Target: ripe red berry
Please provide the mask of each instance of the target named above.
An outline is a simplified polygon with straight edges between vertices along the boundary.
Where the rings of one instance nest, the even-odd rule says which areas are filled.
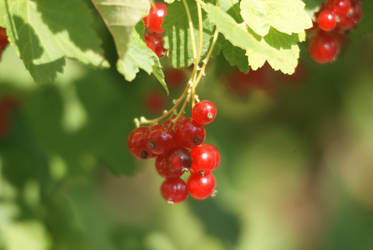
[[[310,42],[309,47],[309,52],[312,59],[317,62],[322,64],[332,62],[336,58],[339,53],[340,49],[340,42],[337,36],[333,34],[320,31],[312,41]]]
[[[184,70],[171,68],[172,69],[168,69],[165,73],[165,76],[166,82],[169,88],[173,89],[177,89],[181,87],[185,84],[186,78],[185,72],[183,71]]]
[[[0,58],[3,51],[8,45],[9,43],[8,38],[6,33],[6,29],[2,27],[0,27]]]
[[[153,33],[146,33],[148,34],[144,34],[145,44],[146,42],[147,47],[151,49],[158,57],[161,57],[165,55],[165,51],[164,45],[163,38],[161,34]]]
[[[176,203],[184,201],[187,197],[188,195],[188,191],[186,183],[181,179],[179,178],[168,178],[162,183],[161,188],[161,193],[165,200]]]
[[[192,110],[192,115],[193,119],[197,124],[202,125],[206,125],[210,123],[215,119],[217,110],[216,111],[216,107],[212,102],[208,101],[201,101],[194,105],[194,106]]]
[[[333,7],[336,14],[340,17],[346,16],[348,13],[351,7],[351,1],[349,0],[334,0],[333,3]]]
[[[362,18],[363,14],[362,9],[360,5],[360,1],[354,1],[353,0],[352,5],[347,15],[346,16],[342,16],[340,17],[339,28],[341,31],[345,31],[353,29],[359,24]]]
[[[161,155],[157,157],[155,165],[156,167],[156,169],[160,176],[167,178],[176,177],[180,177],[183,173],[183,171],[181,171],[171,170],[168,166],[166,157],[165,157]]]
[[[193,148],[190,153],[190,154],[192,158],[192,165],[191,170],[196,173],[196,172],[207,171],[211,171],[217,168],[220,162],[220,154],[216,147],[212,145],[208,144],[203,144]]]
[[[202,175],[198,173],[193,173],[188,179],[187,185],[189,194],[194,198],[197,199],[202,200],[208,198],[212,194],[214,190],[216,185],[216,181],[214,175],[211,173],[207,173],[204,175]]]
[[[178,143],[181,147],[190,148],[192,148],[200,144],[202,144],[205,139],[206,133],[205,129],[204,127],[199,125],[189,118],[186,118],[181,121],[177,123],[176,130],[176,135]]]
[[[165,95],[161,92],[151,92],[147,94],[145,98],[145,106],[148,113],[153,114],[161,113],[166,107],[167,103],[167,99]]]
[[[177,148],[169,153],[167,157],[167,165],[171,170],[176,171],[181,171],[186,168],[190,168],[192,163],[192,159],[190,154],[188,150],[184,148]]]
[[[147,137],[149,132],[149,128],[144,126],[143,126],[133,130],[130,134],[128,140],[128,147],[132,155],[140,159],[148,159],[154,156],[152,154],[147,148],[147,141],[148,143]]]
[[[148,16],[143,19],[144,23],[146,27],[149,31],[159,33],[163,33],[164,31],[162,28],[163,20],[167,13],[168,6],[166,4],[160,3],[155,3],[151,8],[149,13]]]
[[[156,125],[149,129],[148,141],[147,145],[150,152],[155,155],[162,155],[169,152],[169,151],[175,147],[175,136],[174,132],[163,125]]]
[[[228,89],[233,92],[233,94],[239,97],[246,97],[251,91],[259,89],[265,90],[269,90],[272,84],[271,79],[271,74],[272,70],[268,63],[264,65],[264,66],[256,70],[250,70],[247,74],[243,73],[238,70],[232,71],[227,77],[225,82]]]
[[[319,13],[317,21],[318,23],[319,28],[324,31],[331,31],[334,29],[335,29],[337,23],[336,22],[336,16],[333,10],[325,9]]]
[[[173,114],[170,118],[165,121],[163,125],[167,128],[169,129],[173,129],[174,128],[174,124],[175,126],[176,128],[182,124],[187,118],[183,116],[180,116],[177,121],[174,121],[176,119],[176,116],[174,115]],[[177,124],[175,125],[174,122],[175,122]]]

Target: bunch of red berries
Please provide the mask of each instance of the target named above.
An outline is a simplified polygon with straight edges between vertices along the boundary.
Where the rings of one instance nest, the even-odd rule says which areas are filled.
[[[162,27],[163,22],[163,18],[167,15],[167,11],[168,5],[161,3],[155,3],[151,8],[149,14],[143,20],[144,23],[149,33],[145,33],[144,37],[146,44],[150,49],[156,53],[158,57],[164,56],[166,51],[164,47],[164,44],[162,35],[164,31]]]
[[[175,121],[176,117],[171,117],[162,124],[156,125],[150,127],[142,126],[135,129],[129,134],[128,145],[130,151],[136,158],[143,159],[157,158],[155,164],[157,172],[166,179],[161,186],[161,194],[168,202],[181,202],[185,200],[189,194],[196,199],[206,199],[214,193],[216,182],[212,171],[216,169],[220,162],[220,153],[213,145],[207,144],[203,144],[206,134],[204,126],[210,123],[215,119],[216,113],[216,107],[211,101],[201,101],[194,106],[192,110],[192,119],[182,116]],[[186,183],[180,178],[186,171],[191,173]]]
[[[316,35],[309,45],[309,53],[313,60],[319,63],[327,63],[335,60],[339,53],[344,36],[346,32],[355,28],[360,22],[362,18],[362,11],[361,4],[362,0],[329,0],[322,5],[321,9],[317,14],[317,25],[320,30],[318,30]]]
[[[6,29],[2,27],[0,27],[0,59],[2,54],[2,53],[4,49],[8,46],[9,43],[8,38],[6,33]]]

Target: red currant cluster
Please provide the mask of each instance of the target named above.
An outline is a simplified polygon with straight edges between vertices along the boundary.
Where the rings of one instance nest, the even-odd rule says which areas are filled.
[[[309,46],[309,52],[312,59],[317,62],[322,64],[324,63],[328,63],[335,60],[338,55],[346,32],[355,28],[360,22],[362,18],[362,11],[361,4],[362,0],[329,0],[322,5],[321,9],[317,14],[317,25],[320,30],[318,30],[316,35],[310,43]]]
[[[2,53],[4,49],[8,46],[9,43],[8,38],[6,33],[6,29],[2,27],[0,27],[0,59],[2,54]]]
[[[204,126],[210,123],[215,119],[216,113],[216,107],[211,101],[202,101],[193,106],[191,119],[183,116],[179,118],[171,117],[162,124],[155,125],[150,127],[142,126],[135,129],[129,134],[128,145],[130,151],[136,158],[143,159],[148,159],[156,157],[156,169],[160,176],[166,178],[161,187],[162,196],[169,202],[181,202],[185,200],[189,194],[196,199],[205,199],[212,195],[215,189],[215,176],[210,172],[217,168],[220,162],[220,153],[215,147],[209,144],[203,144],[206,134]],[[186,171],[191,173],[186,184],[181,177]]]
[[[144,36],[146,44],[150,49],[156,53],[158,57],[164,56],[166,51],[164,47],[164,44],[162,35],[164,31],[162,27],[163,22],[163,18],[167,15],[167,11],[168,5],[161,3],[155,3],[151,8],[149,14],[143,20],[144,24],[148,31]]]

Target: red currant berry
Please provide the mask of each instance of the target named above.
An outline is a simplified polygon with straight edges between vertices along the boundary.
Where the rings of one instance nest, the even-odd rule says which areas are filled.
[[[205,139],[206,133],[206,131],[204,127],[199,125],[189,118],[184,118],[181,122],[178,121],[176,125],[176,136],[178,141],[178,145],[188,148],[192,148],[200,144],[202,144]]]
[[[153,114],[161,113],[166,107],[167,103],[167,99],[165,95],[161,92],[149,92],[145,98],[145,106],[148,113]]]
[[[0,57],[3,51],[8,45],[9,43],[6,32],[6,29],[2,27],[0,27]]]
[[[354,1],[353,0],[352,5],[347,15],[347,16],[340,17],[339,28],[340,30],[345,31],[353,29],[359,24],[362,18],[363,14],[361,6],[359,1]]]
[[[190,153],[190,154],[192,158],[192,165],[191,170],[194,172],[207,171],[211,171],[217,168],[220,162],[220,154],[216,147],[213,146],[209,144],[203,144],[193,148]]]
[[[174,125],[177,127],[187,118],[183,116],[180,116],[177,121],[175,121],[176,117],[177,116],[173,115],[171,117],[164,122],[164,126],[169,129],[173,129],[174,127]],[[176,123],[176,125],[175,124]]]
[[[216,111],[216,107],[212,102],[208,101],[201,101],[196,104],[195,105],[192,110],[192,115],[193,119],[197,124],[201,125],[205,125],[210,123],[215,119],[217,110]]]
[[[177,148],[169,153],[167,157],[167,165],[171,170],[176,171],[182,171],[182,170],[187,168],[188,169],[190,168],[192,163],[192,159],[190,154],[188,150],[184,148]]]
[[[175,147],[175,136],[174,132],[163,125],[156,125],[151,128],[150,127],[148,138],[148,148],[151,153],[155,155],[162,155],[168,152]]]
[[[336,58],[339,53],[340,49],[340,42],[337,36],[336,35],[327,33],[320,31],[312,41],[310,42],[309,47],[309,52],[311,57],[314,61],[322,64],[332,62]]]
[[[238,70],[235,70],[229,74],[225,82],[228,89],[233,92],[236,96],[241,97],[245,97],[252,91],[258,89],[266,90],[270,89],[271,85],[271,76],[270,74],[272,71],[269,65],[265,64],[263,67],[257,70],[250,70],[247,74],[243,73]]]
[[[158,57],[161,57],[165,55],[165,51],[166,51],[164,48],[163,38],[161,34],[153,33],[147,33],[149,34],[145,34],[144,37],[147,47],[151,49]]]
[[[317,21],[318,23],[319,28],[324,31],[332,31],[336,26],[336,16],[334,12],[330,10],[326,9],[319,13]]]
[[[154,156],[152,154],[147,148],[147,137],[149,132],[149,128],[144,126],[143,126],[133,130],[130,134],[128,140],[128,147],[132,155],[140,159],[148,159]]]
[[[197,199],[202,200],[208,198],[212,194],[214,190],[216,185],[216,181],[214,175],[211,173],[207,173],[204,175],[199,174],[201,173],[193,173],[188,179],[187,185],[189,194],[194,198]]]
[[[168,69],[165,73],[165,77],[167,85],[172,89],[178,89],[184,85],[186,80],[186,76],[183,70],[179,69],[175,69],[171,68],[172,69]]]
[[[179,171],[171,170],[168,166],[166,157],[162,156],[158,156],[155,163],[156,167],[156,169],[159,175],[166,178],[176,177],[180,177],[183,173],[183,171]]]
[[[146,27],[149,31],[159,33],[163,33],[164,31],[162,28],[163,20],[167,13],[168,6],[166,4],[160,3],[155,3],[151,8],[148,16],[143,19],[144,23]]]
[[[334,0],[333,3],[334,10],[336,14],[340,17],[346,16],[348,13],[351,7],[351,1],[349,0]]]
[[[188,195],[188,191],[186,183],[181,179],[179,178],[168,178],[162,183],[161,188],[161,193],[165,200],[176,203],[184,201],[187,197]]]

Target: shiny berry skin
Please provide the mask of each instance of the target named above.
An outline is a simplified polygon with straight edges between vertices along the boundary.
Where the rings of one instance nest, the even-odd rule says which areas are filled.
[[[215,119],[216,115],[217,112],[216,107],[212,102],[208,101],[201,101],[194,105],[194,106],[192,110],[192,115],[193,119],[197,124],[202,125],[206,125],[210,123]]]
[[[157,157],[155,165],[156,167],[156,169],[159,175],[163,177],[168,178],[175,177],[173,178],[180,177],[183,173],[184,172],[180,170],[180,171],[171,170],[168,166],[166,157],[165,157],[161,155]]]
[[[196,199],[201,200],[205,199],[212,195],[213,191],[215,190],[216,182],[214,175],[211,173],[207,173],[204,175],[199,174],[201,173],[193,173],[188,179],[187,183],[188,191],[191,196]]]
[[[333,4],[333,9],[338,16],[342,17],[347,15],[351,7],[351,1],[349,0],[334,0],[332,4]]]
[[[203,143],[205,139],[206,133],[206,131],[204,127],[199,125],[192,120],[194,119],[186,118],[176,124],[176,136],[178,143],[179,146],[187,148],[192,148]]]
[[[149,131],[148,127],[143,126],[133,130],[130,134],[128,140],[128,147],[132,155],[139,159],[148,159],[154,156],[152,154],[147,148],[148,139],[147,141],[147,139]]]
[[[334,11],[326,9],[319,13],[317,20],[319,28],[324,31],[331,31],[335,29],[337,23],[336,22],[336,16],[334,12]]]
[[[168,69],[165,73],[165,76],[166,82],[169,88],[172,89],[178,89],[184,85],[186,81],[186,76],[184,71],[180,69],[176,69],[170,68],[172,69]]]
[[[163,125],[156,125],[152,127],[151,127],[149,131],[147,148],[148,148],[151,153],[155,155],[161,155],[169,152],[169,150],[173,149],[175,144],[175,133],[170,129],[169,129]]]
[[[171,117],[164,122],[164,126],[170,129],[171,129],[175,126],[174,125],[177,127],[181,125],[179,124],[182,124],[187,118],[183,116],[180,116],[177,121],[176,120],[174,124],[174,119],[176,119],[176,117],[177,116],[173,115]]]
[[[145,25],[147,29],[151,32],[159,33],[163,33],[164,31],[162,28],[163,20],[167,13],[168,6],[166,4],[160,3],[155,3],[151,8],[149,13],[148,16],[143,19]]]
[[[179,178],[168,178],[162,183],[161,188],[161,193],[165,200],[176,203],[184,201],[187,197],[188,195],[188,191],[186,183],[181,179]]]
[[[193,148],[190,152],[192,159],[192,164],[191,171],[196,172],[205,171],[210,171],[215,170],[218,166],[220,162],[220,154],[216,147],[212,145],[208,144],[203,144]]]
[[[328,63],[334,61],[337,56],[338,56],[340,49],[340,42],[337,36],[333,34],[329,33],[321,32],[321,30],[311,42],[310,41],[309,48],[309,53],[312,59],[316,62],[321,64]]]
[[[158,57],[160,57],[164,56],[166,51],[164,47],[164,45],[163,38],[161,34],[153,33],[146,33],[148,34],[144,34],[145,44],[146,42],[147,47],[153,51]]]
[[[363,14],[361,6],[359,1],[353,1],[350,9],[348,14],[346,16],[340,17],[340,21],[338,27],[341,31],[345,31],[353,29],[359,24],[362,18]]]
[[[171,170],[179,172],[183,170],[184,169],[188,169],[191,167],[192,163],[192,159],[190,154],[188,150],[184,148],[177,148],[177,149],[170,151],[168,155],[167,156],[167,165]]]

